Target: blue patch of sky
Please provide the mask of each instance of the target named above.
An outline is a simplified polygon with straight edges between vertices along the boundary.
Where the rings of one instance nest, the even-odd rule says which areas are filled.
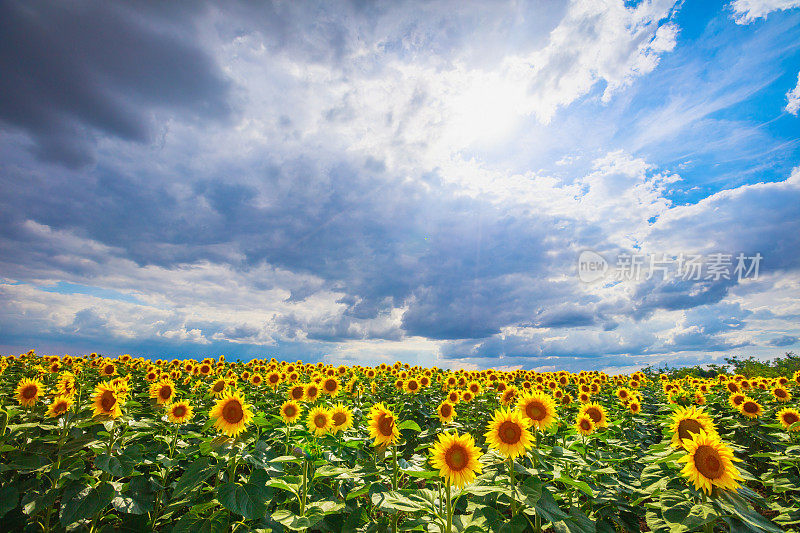
[[[62,281],[60,281],[53,285],[38,287],[42,291],[68,295],[75,294],[82,294],[104,299],[114,300],[143,305],[142,301],[132,295],[114,290]]]

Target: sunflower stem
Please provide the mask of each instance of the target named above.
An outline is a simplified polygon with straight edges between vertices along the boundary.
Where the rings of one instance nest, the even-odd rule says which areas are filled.
[[[392,448],[393,450],[393,490],[398,490],[398,470],[397,451],[397,447],[395,443]]]
[[[512,500],[511,510],[512,518],[516,515],[516,502],[515,479],[515,471],[513,459],[509,457],[509,461],[508,465],[509,467],[510,485]]]
[[[301,517],[305,515],[306,502],[307,494],[307,460],[304,454],[303,465],[302,492],[301,505],[301,513],[300,511]]]
[[[451,495],[451,488],[449,482],[446,485],[446,498],[447,512],[446,521],[446,533],[452,533],[452,521],[453,515]]]

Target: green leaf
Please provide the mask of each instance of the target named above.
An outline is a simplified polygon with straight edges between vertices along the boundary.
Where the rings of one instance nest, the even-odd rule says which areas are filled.
[[[661,515],[663,519],[670,527],[674,524],[682,524],[684,520],[689,513],[694,504],[694,500],[688,492],[684,492],[673,490],[668,490],[661,493],[660,497]]]
[[[299,494],[300,486],[296,484],[291,484],[282,479],[278,478],[274,478],[266,481],[266,486],[288,491],[292,493],[296,496],[300,495]]]
[[[309,513],[305,516],[297,515],[290,511],[285,509],[283,510],[279,510],[272,514],[272,519],[278,522],[287,528],[293,531],[298,531],[310,528],[315,525],[323,519],[325,515],[317,513],[315,514]]]
[[[209,458],[203,458],[190,464],[190,465],[179,479],[172,494],[173,499],[180,497],[187,490],[195,488],[219,470],[220,466],[211,464]]]
[[[210,515],[206,513],[198,514],[191,511],[183,516],[178,522],[173,530],[173,533],[228,533],[228,512],[222,510]]]
[[[17,507],[19,500],[19,494],[17,488],[11,485],[0,488],[0,519],[9,511]]]
[[[132,458],[124,454],[120,455],[99,454],[95,460],[95,465],[101,470],[110,474],[115,477],[127,477],[133,474],[136,461]]]
[[[128,490],[123,494],[118,494],[111,502],[112,506],[118,511],[130,514],[139,515],[145,514],[153,510],[154,504],[154,496],[153,485],[146,476],[137,476],[132,478],[128,485]]]
[[[557,503],[547,488],[543,487],[541,491],[541,496],[535,505],[535,511],[544,519],[550,522],[556,522],[564,519],[568,517],[568,515],[560,509]]]
[[[217,499],[225,508],[250,520],[262,518],[266,513],[268,503],[272,498],[272,492],[266,484],[266,474],[257,469],[251,476],[250,481],[243,485],[236,483],[226,483],[220,486],[217,491]]]
[[[398,425],[398,429],[402,431],[403,430],[412,430],[417,432],[421,432],[420,426],[415,422],[411,420],[405,420]]]
[[[526,518],[521,515],[517,515],[507,522],[506,522],[499,528],[498,533],[521,533],[525,531],[528,526],[528,522]]]
[[[587,482],[576,480],[570,477],[561,475],[562,476],[554,480],[568,485],[572,486],[580,490],[585,494],[591,498],[595,497],[594,496],[594,492]]]
[[[115,492],[113,486],[107,482],[100,482],[96,487],[88,486],[71,490],[65,492],[61,507],[60,521],[62,525],[66,527],[79,520],[90,519],[96,514],[106,507],[111,501]]]
[[[313,477],[314,479],[326,477],[333,477],[342,475],[347,474],[353,474],[353,469],[346,468],[333,466],[328,464],[321,467],[317,469],[314,473]]]

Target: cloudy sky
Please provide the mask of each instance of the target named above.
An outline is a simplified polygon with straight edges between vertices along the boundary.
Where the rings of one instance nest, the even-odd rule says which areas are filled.
[[[463,368],[508,367],[626,371],[651,363],[692,364],[735,354],[767,358],[800,348],[800,3],[788,0],[507,2],[241,2],[222,3],[0,2],[0,353],[130,353],[155,357],[219,355],[370,364],[396,361]],[[589,283],[579,268],[581,253],[607,269]],[[691,273],[682,261],[691,258],[702,270]]]

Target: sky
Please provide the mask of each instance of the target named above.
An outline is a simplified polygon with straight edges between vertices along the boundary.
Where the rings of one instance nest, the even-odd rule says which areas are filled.
[[[731,355],[773,358],[800,346],[800,0],[673,1],[345,2],[48,2],[8,0],[0,5],[0,353],[80,354],[93,352],[154,357],[270,358],[368,365],[398,361],[437,367],[629,372],[647,365],[720,363]]]

